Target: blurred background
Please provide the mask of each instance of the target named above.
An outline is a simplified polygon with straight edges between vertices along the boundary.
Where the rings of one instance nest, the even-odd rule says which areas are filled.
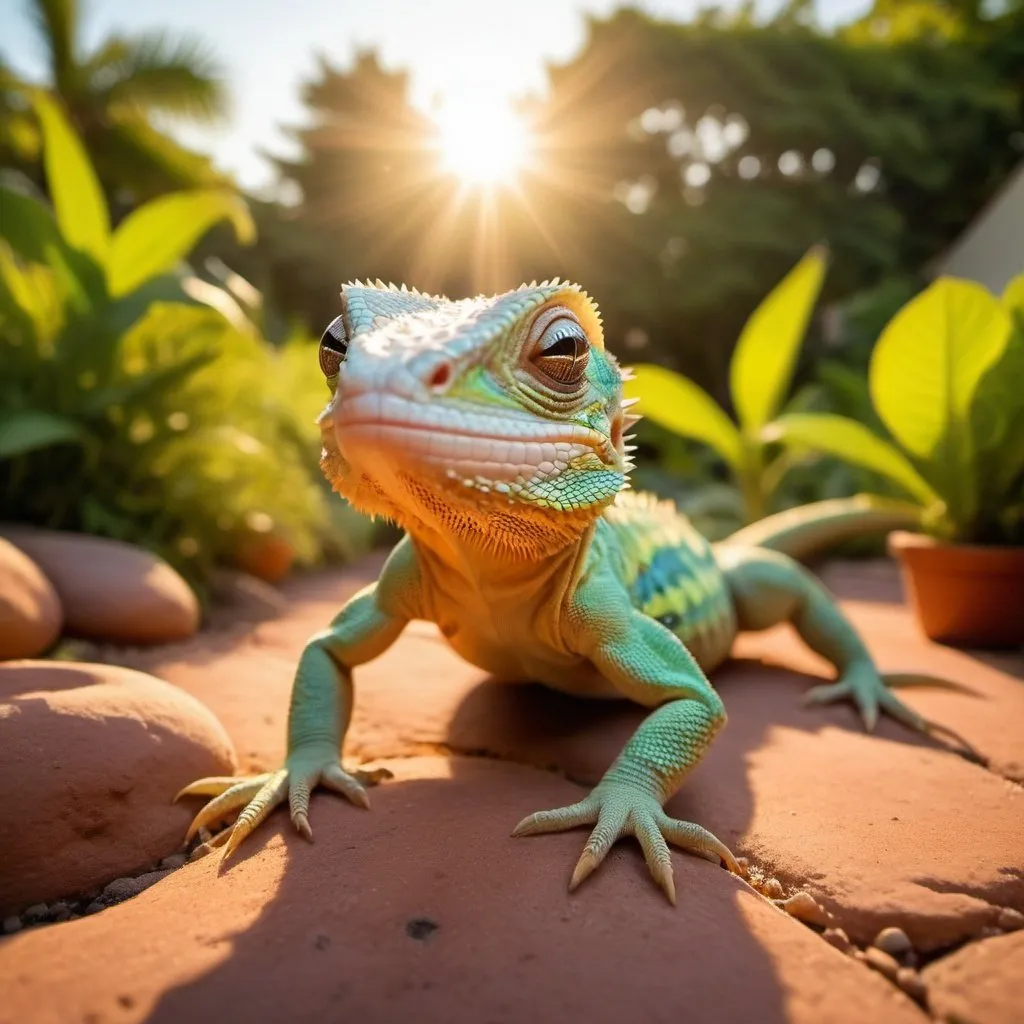
[[[888,317],[939,273],[957,273],[998,292],[1024,265],[1020,238],[1006,226],[1024,223],[1024,6],[1019,0],[766,0],[709,4],[671,0],[624,7],[602,0],[520,0],[516,3],[223,0],[0,0],[0,163],[8,196],[54,199],[34,89],[55,97],[85,149],[115,229],[143,205],[184,190],[243,196],[246,208],[199,232],[186,256],[130,296],[93,301],[85,321],[51,259],[29,283],[51,291],[33,313],[8,273],[0,329],[0,419],[29,423],[0,442],[2,518],[117,537],[159,551],[201,589],[214,566],[227,562],[275,579],[293,562],[351,555],[373,541],[373,533],[318,480],[315,417],[327,396],[316,365],[315,338],[337,312],[341,281],[377,277],[457,297],[557,275],[579,282],[600,302],[610,348],[624,360],[658,363],[686,375],[729,411],[729,360],[747,317],[813,245],[827,244],[831,264],[786,397],[790,408],[838,411],[876,427],[864,380],[871,348]],[[702,527],[718,535],[748,518],[715,451],[648,423],[641,433],[640,484],[691,502]],[[892,485],[824,455],[778,465],[770,507]],[[74,366],[54,354],[76,344]],[[88,332],[101,333],[105,345],[81,343]]]

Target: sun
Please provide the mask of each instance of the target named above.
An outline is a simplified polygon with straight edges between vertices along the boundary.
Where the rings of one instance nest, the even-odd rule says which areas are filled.
[[[438,128],[438,141],[442,170],[457,177],[466,185],[480,187],[511,185],[528,162],[533,144],[526,125],[507,103],[475,101],[471,97],[447,101],[433,116]]]

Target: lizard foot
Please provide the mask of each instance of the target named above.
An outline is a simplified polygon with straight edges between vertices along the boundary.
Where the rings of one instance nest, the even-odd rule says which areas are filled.
[[[674,881],[668,843],[715,863],[721,863],[738,875],[741,869],[731,851],[711,833],[699,825],[674,819],[667,815],[656,798],[630,785],[616,781],[604,781],[597,786],[587,798],[569,806],[535,813],[522,820],[513,831],[513,837],[563,831],[582,825],[595,826],[571,877],[568,889],[574,890],[601,864],[616,841],[627,835],[634,835],[640,843],[649,870],[672,904],[676,902]]]
[[[965,739],[950,728],[926,719],[904,703],[889,690],[889,685],[901,686],[920,685],[948,688],[952,685],[943,680],[930,677],[904,674],[882,675],[870,664],[854,666],[836,683],[813,687],[805,696],[805,705],[827,704],[842,700],[850,700],[855,704],[868,731],[873,731],[878,721],[879,713],[883,712],[915,731],[934,737],[944,736],[954,741],[964,753],[979,761],[983,760]]]
[[[201,827],[219,824],[237,810],[242,809],[233,826],[214,838],[212,845],[224,847],[224,860],[280,804],[288,799],[293,826],[311,842],[313,837],[308,818],[310,792],[319,784],[344,796],[351,802],[363,808],[369,808],[369,801],[363,783],[372,784],[383,776],[379,773],[348,773],[343,770],[336,755],[325,756],[320,752],[298,752],[288,757],[284,769],[248,777],[212,777],[200,779],[181,790],[174,799],[199,795],[213,797],[196,816],[187,832],[186,843]]]

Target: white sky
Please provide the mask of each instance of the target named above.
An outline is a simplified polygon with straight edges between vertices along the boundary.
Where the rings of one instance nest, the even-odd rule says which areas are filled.
[[[213,131],[179,133],[193,147],[214,153],[219,165],[235,173],[245,186],[256,188],[268,182],[270,171],[257,154],[258,147],[283,154],[289,149],[277,126],[302,122],[299,86],[315,69],[314,54],[322,51],[334,64],[347,64],[357,46],[375,46],[387,66],[408,68],[412,74],[414,100],[425,107],[434,98],[473,97],[475,108],[544,87],[544,60],[564,61],[578,51],[584,41],[584,11],[604,16],[621,3],[610,0],[326,0],[80,0],[85,16],[85,41],[90,47],[111,32],[131,33],[161,28],[199,33],[223,63],[234,104],[230,121]],[[42,73],[42,59],[20,0],[0,0],[0,53],[18,70],[32,77]],[[819,16],[827,25],[849,20],[870,6],[869,0],[818,0]],[[700,6],[697,0],[649,0],[637,5],[659,16],[686,19]],[[765,14],[777,8],[782,0],[757,0]],[[734,6],[737,0],[723,0],[722,6]]]

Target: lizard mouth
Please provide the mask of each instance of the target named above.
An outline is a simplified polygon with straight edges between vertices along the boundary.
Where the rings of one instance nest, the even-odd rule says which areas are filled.
[[[388,393],[366,393],[349,398],[333,412],[335,438],[346,460],[372,468],[374,461],[382,458],[404,469],[423,468],[479,485],[523,483],[556,474],[584,463],[608,469],[617,465],[618,455],[607,436],[577,424],[543,422],[528,414],[508,409],[496,414],[469,404],[458,406],[414,402]]]

